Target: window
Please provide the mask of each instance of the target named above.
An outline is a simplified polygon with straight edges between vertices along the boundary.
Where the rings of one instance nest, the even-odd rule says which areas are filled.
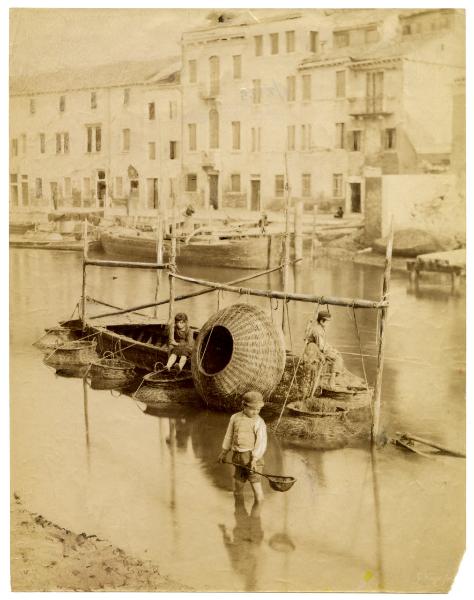
[[[345,89],[345,71],[336,71],[336,96],[337,98],[341,98],[345,97],[346,92]]]
[[[343,149],[345,144],[344,145],[345,129],[345,124],[343,123],[336,123],[336,142],[335,147],[338,149]]]
[[[189,192],[196,192],[197,190],[197,175],[195,174],[187,174],[186,179],[186,191]]]
[[[405,35],[409,35],[412,33],[411,29],[411,25],[409,24],[404,24],[402,28],[402,34]]]
[[[156,158],[156,143],[154,142],[149,142],[148,145],[148,156],[149,160],[155,160]]]
[[[40,140],[40,153],[43,154],[45,153],[45,144],[46,140],[44,132],[39,134]]]
[[[275,178],[275,196],[278,197],[283,197],[284,193],[284,175],[276,175]]]
[[[152,209],[158,209],[158,178],[147,178],[147,208]]]
[[[287,101],[295,101],[296,97],[296,77],[294,76],[288,76],[287,79]]]
[[[123,104],[125,105],[129,105],[130,99],[130,90],[129,88],[125,88],[123,91]]]
[[[40,178],[36,178],[35,181],[35,197],[36,199],[40,199],[42,196],[42,179]]]
[[[18,140],[15,138],[14,137],[11,141],[11,151],[13,156],[18,156]]]
[[[366,73],[366,109],[368,113],[376,113],[382,111],[384,98],[384,71],[370,71]]]
[[[241,178],[240,174],[232,174],[231,177],[231,191],[234,192],[240,192],[241,190]]]
[[[366,29],[365,30],[365,42],[367,43],[371,43],[376,42],[379,40],[379,36],[377,28],[374,26],[375,27],[370,27]]]
[[[60,96],[59,101],[59,110],[60,112],[64,112],[66,107],[66,97],[64,96]]]
[[[305,101],[311,100],[311,75],[307,74],[309,75],[303,75],[302,78],[303,89],[302,94],[302,99]]]
[[[262,35],[258,35],[254,37],[255,47],[255,56],[262,56],[263,54],[263,37]]]
[[[233,58],[233,79],[241,79],[242,73],[242,68],[241,70],[242,64],[242,59],[241,55],[234,55]]]
[[[99,125],[87,126],[87,153],[96,152],[101,152],[101,126]]]
[[[261,140],[261,128],[259,127],[252,127],[251,130],[251,151],[254,152],[259,152],[261,148],[260,144]]]
[[[176,141],[170,141],[170,149],[169,156],[170,160],[173,160],[177,158],[178,156],[178,142]]]
[[[197,79],[197,61],[194,59],[188,61],[189,79],[189,83],[196,83]]]
[[[240,150],[241,145],[240,134],[240,122],[236,121],[232,121],[232,149],[235,150]]]
[[[88,177],[84,177],[83,180],[83,187],[82,185],[83,196],[87,198],[90,198],[91,194],[91,179]]]
[[[97,107],[97,93],[94,91],[92,91],[90,97],[90,103],[91,109],[96,109]]]
[[[211,56],[209,59],[210,87],[210,95],[218,95],[220,90],[220,68],[219,57],[215,56]]]
[[[122,177],[116,177],[115,180],[115,195],[118,199],[119,198],[123,197],[123,181]]]
[[[170,120],[174,120],[176,118],[177,114],[177,102],[175,101],[169,101],[169,118]]]
[[[253,103],[258,105],[261,101],[261,80],[259,79],[254,79],[253,82]]]
[[[26,134],[22,134],[20,140],[21,138],[21,146],[22,154],[26,154],[27,150],[27,138]]]
[[[341,174],[333,174],[333,197],[338,198],[342,197],[343,193],[343,175]]]
[[[122,130],[122,151],[126,152],[130,150],[131,142],[131,133],[129,128],[126,128]]]
[[[389,128],[384,130],[384,149],[388,150],[392,150],[396,148],[396,129],[394,128]]]
[[[290,53],[295,51],[295,31],[287,31],[286,34],[286,53]]]
[[[209,113],[209,146],[211,149],[215,149],[219,147],[219,115],[216,109],[211,109]]]
[[[148,104],[148,119],[150,120],[154,120],[155,118],[155,103],[153,102],[149,103]]]
[[[69,134],[66,132],[62,133],[56,133],[56,154],[67,154],[69,151]]]
[[[291,125],[287,126],[287,150],[291,151],[295,150],[295,125]]]
[[[362,134],[361,130],[353,130],[351,133],[351,137],[350,150],[353,151],[361,151],[361,146]]]
[[[35,114],[36,110],[36,108],[35,99],[30,99],[29,106],[29,110],[30,114]]]
[[[311,195],[311,174],[306,173],[302,173],[302,196],[305,197],[310,197]]]
[[[336,48],[346,47],[349,46],[349,31],[341,31],[337,32],[333,32],[333,43]]]
[[[278,54],[279,50],[279,34],[277,33],[272,33],[274,34],[270,34],[271,50],[271,54],[273,55]]]
[[[306,151],[308,148],[308,133],[307,131],[310,126],[310,125],[303,124],[302,126],[301,124],[301,132],[300,147],[302,151]]]
[[[188,125],[188,146],[190,151],[196,151],[197,147],[197,124],[193,123],[189,124]]]
[[[315,31],[310,31],[310,51],[314,53],[317,53],[319,49],[319,32]]]

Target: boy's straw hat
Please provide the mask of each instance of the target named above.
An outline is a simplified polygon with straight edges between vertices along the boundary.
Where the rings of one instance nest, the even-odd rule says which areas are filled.
[[[257,391],[249,391],[244,394],[242,398],[243,398],[243,405],[252,408],[261,408],[264,404],[263,397],[261,393]]]

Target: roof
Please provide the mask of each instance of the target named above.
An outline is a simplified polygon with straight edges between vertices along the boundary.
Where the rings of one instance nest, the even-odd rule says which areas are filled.
[[[56,92],[69,90],[90,89],[147,83],[150,79],[159,80],[162,71],[166,72],[165,78],[170,75],[169,68],[173,67],[179,70],[179,59],[175,57],[166,57],[147,61],[135,62],[126,61],[110,64],[73,69],[66,69],[53,72],[44,72],[30,76],[10,78],[10,95]]]

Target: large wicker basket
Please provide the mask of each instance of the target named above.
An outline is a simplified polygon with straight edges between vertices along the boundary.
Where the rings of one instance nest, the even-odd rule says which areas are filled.
[[[33,344],[38,349],[47,351],[70,341],[74,340],[81,331],[79,328],[69,328],[61,326],[45,329],[45,334]]]
[[[196,388],[206,404],[218,409],[227,410],[238,410],[241,406],[241,395],[250,390],[260,391],[266,401],[281,379],[285,365],[285,348],[283,334],[263,311],[255,306],[244,304],[235,304],[217,312],[202,327],[194,345],[191,362],[193,378]]]
[[[98,358],[96,350],[96,341],[94,340],[75,341],[66,343],[52,351],[49,355],[44,358],[44,363],[57,369],[63,367],[72,367],[76,366],[87,365],[94,361]]]

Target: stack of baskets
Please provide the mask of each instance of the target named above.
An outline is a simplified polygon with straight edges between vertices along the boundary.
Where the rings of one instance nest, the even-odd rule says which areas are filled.
[[[82,340],[67,342],[57,347],[43,359],[45,364],[60,371],[69,369],[74,370],[84,367],[87,369],[90,364],[98,358],[96,350],[96,339]]]

